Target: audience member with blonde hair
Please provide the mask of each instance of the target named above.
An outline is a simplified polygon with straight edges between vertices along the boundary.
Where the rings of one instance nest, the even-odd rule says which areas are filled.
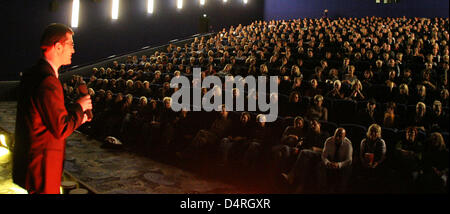
[[[376,168],[383,163],[386,158],[386,143],[382,138],[381,127],[377,124],[372,124],[368,129],[366,134],[366,138],[362,140],[360,148],[360,159],[362,163],[363,167],[370,168]]]

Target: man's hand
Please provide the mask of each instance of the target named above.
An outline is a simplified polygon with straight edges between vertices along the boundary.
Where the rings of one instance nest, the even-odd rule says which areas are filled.
[[[92,118],[88,119],[90,118],[86,115],[88,114],[84,114],[82,123],[80,124],[83,124],[87,122],[91,122],[92,120]]]
[[[333,169],[339,169],[339,164],[336,162],[334,162],[333,165]]]
[[[87,96],[82,97],[76,101],[81,107],[83,112],[86,112],[88,110],[92,110],[93,106],[92,108],[92,101],[90,95],[85,95]]]
[[[331,163],[328,163],[327,167],[331,169],[338,169],[339,167],[338,163],[333,162],[329,162]]]
[[[378,162],[374,162],[371,166],[371,168],[376,168],[378,166]]]

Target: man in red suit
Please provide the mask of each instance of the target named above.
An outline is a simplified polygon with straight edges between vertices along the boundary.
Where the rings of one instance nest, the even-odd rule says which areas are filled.
[[[19,93],[17,109],[15,135],[15,142],[13,150],[13,182],[24,188],[31,194],[59,194],[64,161],[65,141],[79,126],[89,120],[85,112],[92,109],[92,103],[89,95],[79,99],[73,107],[68,111],[65,106],[62,86],[58,78],[58,71],[61,66],[71,64],[71,57],[74,52],[73,30],[62,24],[51,24],[45,30],[41,39],[41,48],[43,55],[37,64],[23,74],[19,88]]]

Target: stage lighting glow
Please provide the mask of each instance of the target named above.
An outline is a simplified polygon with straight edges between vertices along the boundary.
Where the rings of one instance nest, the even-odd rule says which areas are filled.
[[[183,7],[183,0],[177,0],[177,7],[178,9],[182,9]]]
[[[1,159],[4,155],[5,156],[9,154],[9,150],[6,148],[0,147],[0,157]]]
[[[206,0],[200,0],[200,5],[203,6],[205,5]]]
[[[148,0],[148,6],[147,4],[148,8],[147,13],[149,14],[153,14],[154,10],[154,0]]]
[[[243,3],[246,4],[248,3],[248,0],[243,0]]]
[[[78,27],[79,15],[80,0],[73,0],[72,13],[72,17],[71,24],[72,28],[76,28]]]
[[[6,136],[4,134],[0,134],[0,145],[6,147],[4,148],[8,148],[7,144],[6,143]]]
[[[223,3],[227,3],[227,0],[223,0]]]
[[[112,9],[112,18],[113,20],[117,20],[118,19],[119,11],[119,0],[113,0]]]
[[[13,183],[11,188],[10,186],[8,193],[6,194],[28,194],[28,192],[24,189],[14,184]]]

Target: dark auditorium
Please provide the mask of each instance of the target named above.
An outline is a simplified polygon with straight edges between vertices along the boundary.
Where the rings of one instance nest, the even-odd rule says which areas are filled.
[[[447,195],[449,167],[449,0],[38,0],[1,1],[0,8],[6,20],[2,33],[2,62],[0,68],[0,194],[114,195],[157,195],[179,195],[173,206],[182,209],[263,209],[277,207],[273,195],[308,197],[312,195],[327,197],[334,195]],[[228,199],[204,201],[194,195],[218,195]]]

